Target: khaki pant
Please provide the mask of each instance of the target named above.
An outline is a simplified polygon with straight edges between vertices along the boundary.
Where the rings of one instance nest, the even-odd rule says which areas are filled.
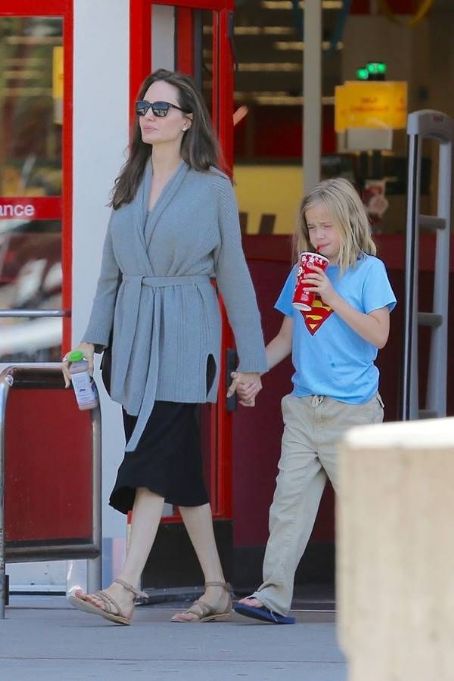
[[[296,569],[304,552],[313,528],[322,494],[328,477],[336,491],[337,484],[336,444],[346,430],[353,426],[383,422],[383,402],[378,394],[367,403],[358,405],[346,404],[327,397],[313,396],[299,398],[292,395],[285,396],[282,401],[284,428],[281,457],[278,465],[279,471],[269,517],[269,537],[266,549],[263,568],[263,583],[253,595],[269,608],[285,616],[290,611]]]

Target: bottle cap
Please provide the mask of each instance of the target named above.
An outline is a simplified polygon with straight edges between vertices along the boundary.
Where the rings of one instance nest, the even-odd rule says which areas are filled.
[[[67,356],[67,360],[72,363],[72,362],[76,362],[80,361],[84,359],[84,355],[82,351],[78,351],[77,350],[70,352]]]

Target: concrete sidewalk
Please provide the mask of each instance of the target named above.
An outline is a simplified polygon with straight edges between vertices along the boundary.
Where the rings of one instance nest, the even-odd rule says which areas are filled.
[[[189,625],[170,623],[169,618],[176,609],[174,604],[155,606],[137,606],[133,626],[123,627],[73,609],[63,596],[12,596],[5,620],[0,621],[0,679],[6,681],[130,681],[153,681],[159,679],[194,681],[226,681],[243,678],[253,681],[273,681],[277,678],[305,681],[346,681],[346,663],[336,641],[334,613],[296,612],[297,625],[279,626],[257,623],[234,614],[230,622]]]

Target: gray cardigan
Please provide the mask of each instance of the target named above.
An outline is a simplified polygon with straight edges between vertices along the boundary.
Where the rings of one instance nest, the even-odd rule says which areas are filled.
[[[100,275],[89,321],[83,340],[105,348],[113,326],[111,395],[129,414],[138,416],[136,427],[125,450],[134,452],[156,400],[195,403],[216,402],[219,381],[221,324],[218,299],[212,281],[215,277],[223,298],[235,338],[239,357],[238,371],[263,372],[267,369],[264,344],[256,298],[242,249],[236,201],[230,180],[217,170],[197,172],[182,161],[162,192],[154,208],[148,212],[148,201],[152,179],[151,163],[147,164],[143,180],[133,201],[112,212],[105,240]],[[216,370],[214,379],[207,391],[207,368],[210,356],[214,359]]]

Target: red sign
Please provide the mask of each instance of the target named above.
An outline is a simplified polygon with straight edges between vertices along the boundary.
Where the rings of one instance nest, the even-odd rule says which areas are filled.
[[[47,197],[0,197],[0,220],[21,220],[25,221],[38,220],[59,220],[62,216],[62,201],[60,196],[51,196]]]

